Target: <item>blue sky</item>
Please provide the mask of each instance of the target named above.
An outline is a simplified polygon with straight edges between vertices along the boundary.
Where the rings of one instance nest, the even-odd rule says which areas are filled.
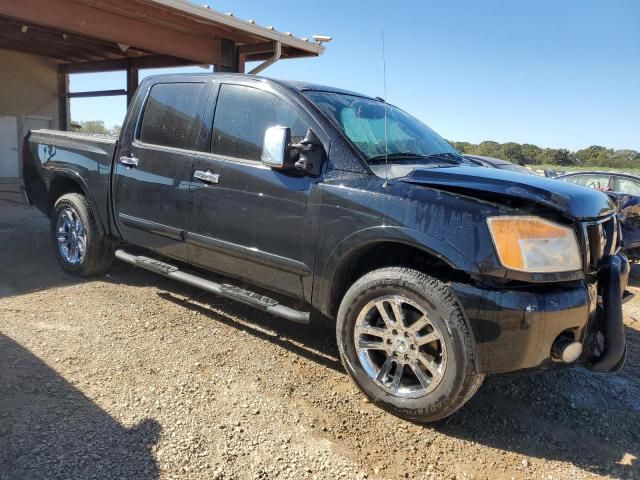
[[[332,85],[376,96],[383,95],[381,48],[381,30],[385,32],[387,67],[388,100],[415,115],[447,139],[477,143],[483,140],[509,141],[576,150],[594,144],[610,147],[640,149],[640,0],[507,0],[397,1],[325,1],[314,3],[285,0],[265,2],[216,0],[211,7],[283,31],[292,31],[296,36],[329,35],[335,37],[320,58],[281,61],[264,71],[265,76],[310,81]],[[76,120],[103,119],[107,125],[120,124],[125,112],[124,98],[112,97],[104,99],[73,99],[71,116]],[[71,91],[124,88],[124,75],[120,73],[72,75]]]

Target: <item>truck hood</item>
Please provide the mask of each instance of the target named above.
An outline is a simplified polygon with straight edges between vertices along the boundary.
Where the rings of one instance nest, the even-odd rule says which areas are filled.
[[[565,182],[544,177],[490,168],[459,166],[436,168],[421,168],[417,166],[405,176],[397,179],[403,182],[431,187],[454,192],[465,193],[472,196],[480,194],[485,198],[504,196],[526,200],[550,208],[577,219],[587,219],[603,217],[615,211],[615,205],[607,195],[599,191]]]

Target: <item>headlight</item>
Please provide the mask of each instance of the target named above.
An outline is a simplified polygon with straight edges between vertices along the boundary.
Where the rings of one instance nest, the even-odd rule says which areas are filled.
[[[567,272],[581,270],[582,265],[578,243],[574,230],[539,217],[531,216],[500,216],[487,218],[488,226],[500,261],[504,267],[513,270],[534,273]]]

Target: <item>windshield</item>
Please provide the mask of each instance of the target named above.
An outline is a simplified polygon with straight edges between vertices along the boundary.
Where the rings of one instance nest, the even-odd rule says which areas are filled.
[[[341,94],[318,91],[304,92],[318,108],[333,121],[369,161],[378,159],[388,154],[390,163],[396,160],[445,155],[458,155],[458,152],[436,133],[420,121],[394,106],[386,104],[387,141],[388,151],[385,150],[385,102],[346,94]]]

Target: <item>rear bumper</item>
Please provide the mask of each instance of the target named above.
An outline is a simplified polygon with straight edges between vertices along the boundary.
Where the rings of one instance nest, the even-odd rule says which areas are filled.
[[[615,371],[621,367],[626,353],[622,312],[622,299],[628,279],[629,269],[627,258],[620,254],[605,259],[597,281],[590,282],[584,281],[569,287],[550,286],[546,289],[539,287],[518,290],[486,289],[464,284],[452,284],[451,288],[462,307],[473,332],[475,341],[476,369],[482,373],[505,373],[523,369],[560,367],[566,364],[552,358],[551,353],[553,342],[561,335],[568,336],[582,344],[583,352],[578,362],[597,372]]]

